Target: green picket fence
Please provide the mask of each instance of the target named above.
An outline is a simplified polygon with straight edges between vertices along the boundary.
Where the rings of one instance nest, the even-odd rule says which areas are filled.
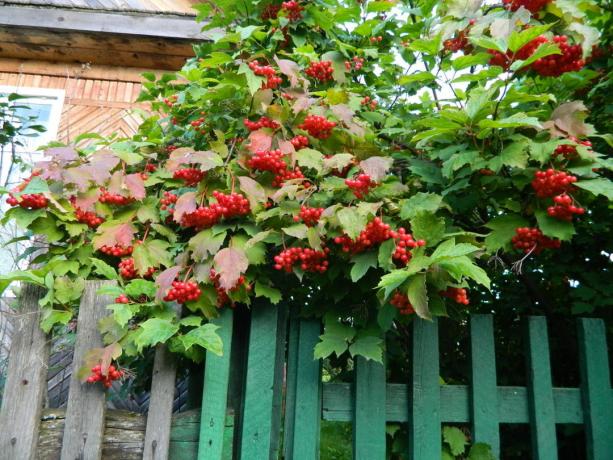
[[[226,405],[231,378],[232,332],[233,312],[227,308],[217,321],[226,347],[223,357],[208,354],[206,362],[198,452],[171,448],[171,458],[181,459],[216,460],[236,458],[244,460],[274,459],[311,460],[319,458],[321,420],[351,422],[353,427],[353,458],[367,460],[386,459],[386,422],[409,423],[408,458],[415,460],[437,460],[441,458],[441,423],[470,423],[473,442],[488,443],[497,458],[501,457],[499,424],[530,424],[533,459],[558,459],[556,424],[585,424],[586,459],[609,460],[613,458],[613,391],[611,387],[604,323],[598,319],[578,319],[581,381],[581,388],[553,388],[551,375],[547,325],[544,317],[530,317],[526,320],[528,387],[497,386],[492,315],[473,315],[470,320],[472,385],[441,385],[439,375],[438,323],[416,320],[412,327],[412,380],[406,384],[387,384],[384,365],[357,358],[354,383],[322,383],[320,362],[313,359],[313,349],[321,332],[321,323],[313,320],[291,320],[286,338],[286,317],[280,308],[254,307],[251,320],[242,404],[234,423],[228,423]]]

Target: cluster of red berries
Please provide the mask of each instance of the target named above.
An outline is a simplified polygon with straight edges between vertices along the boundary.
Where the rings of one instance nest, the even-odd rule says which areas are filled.
[[[367,106],[372,110],[375,110],[378,104],[377,100],[375,100],[371,98],[368,96],[367,96],[363,98],[360,105]]]
[[[248,64],[250,69],[258,76],[265,76],[267,79],[267,81],[262,83],[262,89],[274,89],[278,87],[282,82],[282,78],[277,75],[275,69],[269,65],[260,65],[258,61],[252,61]]]
[[[194,186],[198,184],[205,176],[205,172],[195,168],[183,168],[175,171],[172,178],[176,179],[183,180],[186,186]]]
[[[369,38],[370,43],[374,43],[373,44],[382,42],[383,38],[382,36],[374,36]]]
[[[322,82],[329,81],[333,79],[333,72],[334,72],[331,61],[322,61],[320,62],[311,62],[309,66],[305,71],[308,76]]]
[[[302,220],[304,224],[310,227],[317,225],[318,222],[325,208],[317,208],[305,206],[301,206],[300,211],[298,216],[294,216],[294,221],[298,222]]]
[[[88,227],[93,229],[97,227],[105,221],[102,217],[100,217],[93,212],[89,211],[85,211],[79,208],[75,208],[75,216],[78,222],[86,224]]]
[[[451,299],[460,304],[467,305],[469,304],[469,300],[466,289],[460,288],[448,287],[446,290],[439,293],[442,297],[446,297]]]
[[[285,182],[289,180],[304,179],[304,175],[299,167],[295,167],[293,170],[287,169],[278,174],[273,178],[272,185],[274,187],[282,187]],[[305,181],[303,184],[306,188],[311,184]]]
[[[109,366],[106,374],[102,373],[102,365],[97,365],[91,368],[91,374],[86,380],[87,383],[92,383],[101,382],[104,387],[108,389],[112,387],[112,382],[121,378],[124,374],[123,370],[116,369],[116,367],[112,365]]]
[[[513,61],[517,59],[522,60],[528,59],[537,49],[541,45],[548,42],[548,40],[545,36],[541,35],[532,40],[521,48],[515,53],[508,50],[505,54],[491,49],[487,51],[493,56],[490,60],[490,64],[502,67],[507,71]]]
[[[170,108],[172,108],[174,104],[177,100],[177,95],[173,95],[169,97],[171,98],[164,98],[163,101],[166,106]]]
[[[210,206],[202,206],[198,208],[193,212],[184,214],[181,218],[180,225],[187,228],[192,227],[196,228],[198,230],[206,229],[211,227],[219,222],[222,216],[221,212],[221,208],[216,202]]]
[[[366,59],[357,56],[353,56],[352,61],[345,61],[344,64],[347,71],[351,71],[353,69],[352,68],[357,71],[361,70],[364,64],[365,60]]]
[[[287,1],[282,3],[281,8],[285,13],[286,17],[291,21],[296,21],[302,19],[302,12],[304,9],[297,1],[293,0]]]
[[[557,219],[567,221],[572,221],[573,215],[581,215],[585,213],[585,209],[581,207],[578,207],[573,204],[573,199],[568,194],[564,193],[565,194],[558,195],[553,198],[555,205],[548,207],[547,211],[548,215]]]
[[[577,178],[562,171],[556,171],[550,168],[545,171],[536,171],[534,180],[530,183],[536,192],[537,197],[542,198],[551,197],[571,191],[573,187],[572,184],[577,181]]]
[[[114,302],[120,304],[127,304],[129,303],[129,299],[126,294],[122,294],[115,298]]]
[[[271,119],[263,115],[258,121],[254,122],[247,119],[243,120],[245,125],[249,131],[255,131],[264,128],[278,129],[280,127],[279,123],[278,123]]]
[[[362,252],[393,237],[396,234],[391,229],[390,225],[386,224],[378,217],[369,222],[366,226],[360,233],[356,240],[352,240],[349,236],[345,235],[335,237],[334,242],[341,245],[343,252],[358,253]]]
[[[137,278],[138,275],[135,267],[133,258],[127,258],[122,260],[121,260],[118,266],[120,275],[127,280]],[[143,276],[143,278],[150,278],[155,272],[155,267],[149,267],[146,272]]]
[[[562,54],[553,54],[536,60],[531,67],[535,72],[542,76],[556,77],[568,72],[581,70],[584,66],[585,62],[582,58],[582,48],[580,44],[572,45],[568,45],[568,36],[554,36],[552,42],[560,48]]]
[[[205,117],[201,117],[197,119],[190,122],[190,125],[195,128],[199,128],[205,121]]]
[[[174,151],[179,148],[178,146],[174,145],[169,145],[167,146],[166,147],[166,152],[169,153],[173,152]]]
[[[561,155],[568,160],[576,158],[578,154],[577,151],[576,146],[572,144],[564,144],[557,146],[553,153],[553,157],[555,158]],[[590,148],[592,147],[592,143],[588,140],[582,141],[577,138],[573,136],[569,136],[569,140],[577,144]]]
[[[133,246],[127,246],[113,245],[115,246],[102,245],[99,250],[103,253],[110,256],[121,257],[131,255],[133,251]]]
[[[390,304],[397,308],[402,315],[409,315],[415,313],[415,311],[409,300],[407,295],[403,294],[398,291],[396,291],[393,295],[390,300]]]
[[[456,52],[462,50],[466,54],[471,52],[473,48],[469,43],[467,36],[467,29],[463,30],[460,30],[453,38],[447,39],[443,42],[444,49],[451,52]]]
[[[309,141],[308,137],[302,135],[298,135],[293,138],[290,141],[296,150],[301,150],[299,149],[305,148],[309,146]]]
[[[336,122],[327,120],[325,117],[314,115],[308,115],[303,122],[298,127],[308,132],[312,136],[318,139],[324,139],[328,138],[331,134],[332,129],[337,126]]]
[[[274,268],[277,270],[283,270],[289,274],[292,270],[294,265],[298,262],[301,269],[306,272],[315,272],[324,273],[328,268],[329,264],[327,257],[330,251],[329,248],[323,248],[322,252],[309,248],[304,248],[295,247],[286,249],[274,257]]]
[[[552,0],[503,0],[503,3],[508,10],[515,11],[522,7],[522,6],[534,14],[538,12],[546,6]]]
[[[172,287],[168,291],[166,295],[163,300],[168,302],[175,301],[178,303],[185,303],[188,301],[195,301],[200,297],[201,293],[197,283],[189,281],[188,282],[178,281],[176,280],[172,282]]]
[[[161,203],[160,209],[163,210],[168,210],[169,206],[176,203],[178,199],[178,196],[170,192],[166,191],[164,191],[163,196],[160,200],[160,205]]]
[[[265,7],[260,16],[262,20],[267,20],[276,19],[281,8],[281,5],[277,4],[270,4]]]
[[[157,166],[156,165],[151,163],[147,163],[145,166],[145,172],[149,172],[151,173],[156,171],[157,170]]]
[[[247,198],[238,193],[224,194],[218,191],[213,191],[213,195],[219,206],[219,213],[225,218],[231,218],[239,216],[244,216],[250,212],[250,204]]]
[[[516,229],[516,234],[511,240],[513,244],[514,248],[522,250],[524,253],[528,254],[532,252],[537,255],[541,253],[545,249],[556,249],[560,247],[561,243],[559,240],[546,237],[538,228],[522,227]]]
[[[401,227],[395,232],[391,232],[392,237],[397,240],[395,251],[392,255],[392,259],[405,266],[411,259],[411,254],[410,250],[421,246],[425,246],[426,242],[423,240],[414,240],[413,236],[402,227]]]
[[[108,192],[105,188],[100,188],[101,193],[99,197],[99,202],[107,204],[119,206],[123,206],[129,204],[135,200],[131,197],[126,197],[122,195]]]
[[[226,304],[232,302],[227,292],[233,292],[239,289],[243,285],[245,284],[246,279],[242,274],[238,279],[234,287],[233,287],[228,290],[221,288],[219,280],[220,275],[216,273],[215,269],[211,269],[209,276],[210,280],[213,281],[217,296],[217,307],[220,308]],[[245,287],[247,291],[251,291],[251,285],[247,284]]]
[[[361,173],[354,179],[346,179],[345,183],[352,191],[355,196],[359,199],[363,199],[369,192],[373,188],[377,186],[377,183],[372,180],[368,174]]]
[[[272,150],[268,151],[258,151],[247,161],[247,165],[250,169],[262,171],[269,171],[278,174],[280,174],[287,169],[287,165],[283,159],[284,155],[280,150]]]
[[[19,206],[26,209],[40,209],[46,207],[48,204],[48,199],[42,194],[24,194],[20,196],[20,201],[11,194],[7,200],[7,204],[11,206]]]

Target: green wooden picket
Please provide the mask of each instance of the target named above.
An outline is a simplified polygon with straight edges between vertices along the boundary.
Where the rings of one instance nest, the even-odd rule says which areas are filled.
[[[279,434],[274,428],[278,426],[274,419],[281,415],[273,412],[275,397],[275,392],[280,390],[278,383],[281,376],[276,374],[277,354],[284,351],[279,350],[280,338],[285,343],[285,337],[278,337],[280,309],[261,304],[252,307],[252,315],[250,331],[245,392],[240,445],[240,459],[245,460],[257,460],[276,459],[278,454],[276,450]]]
[[[415,319],[413,323],[412,358],[412,380],[409,391],[409,456],[411,460],[441,459],[440,385],[439,380],[439,361],[438,324],[436,319],[430,321]]]
[[[526,352],[528,369],[528,394],[532,436],[531,435],[533,458],[537,460],[558,460],[554,402],[552,384],[546,319],[542,317],[528,317],[526,323],[527,348]]]
[[[320,360],[314,359],[313,350],[319,339],[321,328],[321,322],[314,320],[301,320],[299,324],[295,362],[297,367],[288,370],[288,374],[293,376],[295,386],[293,391],[294,399],[288,401],[287,406],[294,419],[291,425],[292,431],[286,433],[286,440],[288,447],[286,458],[296,460],[315,460],[319,458],[319,446],[321,411],[321,367]]]
[[[495,457],[499,456],[500,446],[498,400],[493,324],[491,315],[473,315],[470,322],[471,332],[471,396],[472,436],[476,442],[489,444]]]
[[[579,359],[582,382],[583,415],[586,432],[586,447],[588,460],[609,460],[613,458],[613,396],[611,389],[610,374],[604,321],[597,319],[580,319],[578,323],[579,347],[580,355]]]
[[[223,342],[223,356],[218,356],[210,352],[206,353],[205,372],[203,390],[198,456],[198,460],[223,460],[232,458],[232,451],[224,445],[224,440],[226,420],[228,390],[230,379],[230,360],[232,348],[233,313],[231,309],[226,308],[222,310],[220,317],[211,321],[219,327],[218,332]]]
[[[355,392],[353,431],[353,459],[359,460],[385,459],[386,453],[386,381],[385,368],[382,364],[367,360],[361,356],[357,358],[355,372]]]
[[[284,437],[283,448],[284,458],[291,458],[291,454],[293,450],[294,424],[295,420],[295,401],[297,388],[296,386],[298,363],[297,365],[299,339],[300,321],[293,311],[290,319],[287,349],[286,398],[284,421]]]

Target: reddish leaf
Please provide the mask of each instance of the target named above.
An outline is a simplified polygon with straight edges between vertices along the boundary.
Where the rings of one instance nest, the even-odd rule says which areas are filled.
[[[83,170],[82,167],[75,167],[73,168],[67,168],[63,169],[62,173],[62,177],[65,183],[70,184],[75,184],[80,191],[84,191],[89,188],[89,184],[91,177],[88,172]]]
[[[136,173],[125,176],[125,185],[129,191],[131,196],[137,200],[142,200],[146,195],[145,187],[144,182],[140,174]]]
[[[236,248],[224,248],[217,253],[214,258],[214,265],[216,272],[220,275],[219,280],[220,287],[223,289],[228,290],[235,287],[241,274],[242,274],[248,269],[248,260],[246,255],[243,250]]]
[[[301,79],[301,69],[299,65],[295,62],[290,60],[284,59],[279,59],[275,56],[275,60],[281,72],[288,77],[291,87],[297,87]]]
[[[48,156],[55,160],[59,162],[69,162],[77,160],[79,157],[78,153],[71,147],[54,147],[46,150],[44,153],[45,156]]]
[[[93,211],[95,203],[98,199],[100,192],[98,188],[97,188],[86,191],[88,192],[77,194],[75,198],[75,206],[83,210],[88,211]]]
[[[295,149],[293,145],[290,141],[284,140],[279,140],[278,143],[279,149],[280,149],[282,153],[287,154],[293,155],[295,153]]]
[[[120,357],[122,353],[122,346],[116,342],[102,348],[94,348],[87,351],[83,359],[83,366],[78,371],[77,377],[78,377],[80,381],[84,382],[91,373],[91,368],[97,365],[101,365],[101,373],[106,376],[108,373],[108,369],[112,362]]]
[[[197,207],[196,196],[196,192],[187,192],[179,197],[175,205],[175,210],[173,215],[175,222],[180,222],[183,215],[187,213],[190,213],[195,211]]]
[[[200,169],[203,171],[207,171],[223,165],[223,161],[217,153],[213,151],[195,151],[190,155],[189,159],[191,163],[197,163],[201,165]]]
[[[258,182],[251,178],[246,176],[238,176],[239,181],[241,190],[245,193],[247,197],[252,204],[252,206],[257,205],[257,203],[261,203],[267,201],[267,196],[266,192],[262,186]]]
[[[270,150],[272,143],[272,135],[262,130],[258,130],[253,132],[249,136],[249,143],[247,147],[250,151],[254,153],[260,151]]]
[[[357,122],[354,118],[354,111],[348,105],[344,104],[338,104],[331,107],[332,112],[345,124],[351,133],[359,137],[363,137],[365,133],[365,128]]]
[[[125,173],[122,171],[117,171],[111,175],[111,179],[107,188],[110,193],[122,195],[126,196],[125,189],[126,191],[125,180]]]
[[[97,234],[93,237],[92,242],[94,249],[98,249],[103,246],[114,246],[112,245],[128,246],[132,244],[133,239],[136,229],[131,223],[104,223],[98,227]]]
[[[550,120],[542,124],[551,131],[552,136],[559,136],[563,137],[572,136],[580,138],[590,135],[594,132],[592,125],[586,124],[585,120],[587,116],[587,109],[582,101],[574,101],[562,104],[555,109],[552,113]]]
[[[107,180],[111,176],[111,172],[118,164],[120,160],[111,150],[101,150],[92,154],[89,158],[89,164],[82,166],[90,175],[95,183],[101,183]]]
[[[384,157],[374,156],[360,162],[360,166],[364,173],[370,176],[373,181],[378,182],[384,179],[386,176],[393,163],[393,159],[389,157]]]
[[[187,147],[183,147],[175,150],[169,155],[169,158],[166,163],[166,168],[171,172],[173,172],[180,168],[184,164],[188,164],[190,156],[193,151],[193,149]]]
[[[183,268],[180,266],[173,266],[159,273],[155,280],[155,282],[158,287],[156,295],[156,301],[162,301],[168,290],[172,285],[172,283],[176,278]]]
[[[296,114],[302,111],[306,110],[314,104],[318,100],[315,98],[310,98],[306,95],[302,93],[299,94],[301,95],[295,96],[295,101],[292,107],[293,113]]]

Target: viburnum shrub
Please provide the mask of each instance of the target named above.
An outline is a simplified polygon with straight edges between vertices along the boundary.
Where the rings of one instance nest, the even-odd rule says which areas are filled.
[[[68,323],[86,278],[117,279],[118,285],[101,290],[116,300],[108,307],[111,316],[100,326],[115,355],[136,355],[145,348],[165,341],[173,351],[199,360],[205,348],[219,354],[223,345],[210,322],[224,308],[296,307],[300,314],[324,318],[324,332],[314,354],[319,358],[346,352],[381,360],[385,339],[401,333],[405,323],[440,316],[458,317],[470,309],[471,290],[482,292],[491,288],[489,274],[558,256],[580,226],[592,222],[591,207],[613,196],[608,159],[597,150],[604,145],[591,125],[580,95],[601,79],[589,57],[598,34],[589,23],[597,8],[588,1],[572,7],[566,2],[511,1],[481,7],[478,2],[444,1],[416,2],[238,2],[227,0],[197,6],[212,40],[196,45],[196,53],[175,76],[146,74],[140,101],[151,104],[151,115],[131,139],[84,137],[67,146],[52,144],[28,181],[9,191],[7,216],[33,234],[46,235],[46,252],[35,259],[41,268],[9,275],[4,280],[24,280],[54,289],[41,301],[45,330]],[[338,322],[353,332],[338,335]]]

